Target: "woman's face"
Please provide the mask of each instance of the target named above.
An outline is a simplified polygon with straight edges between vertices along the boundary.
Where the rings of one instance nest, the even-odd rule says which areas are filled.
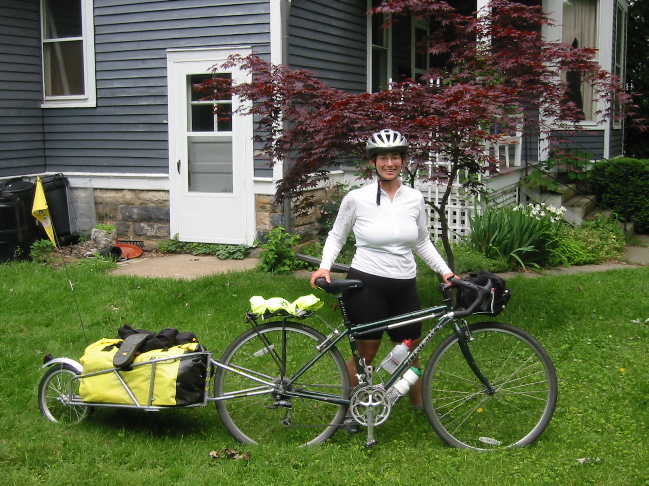
[[[397,178],[401,171],[403,163],[402,155],[398,152],[389,152],[377,155],[374,161],[374,164],[381,179],[388,180],[393,180]]]

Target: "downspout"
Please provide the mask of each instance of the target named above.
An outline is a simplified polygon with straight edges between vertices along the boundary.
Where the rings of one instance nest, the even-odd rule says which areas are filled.
[[[288,33],[291,5],[291,0],[270,0],[270,7],[271,37],[271,63],[288,66],[288,49],[289,45],[288,38]],[[291,200],[287,197],[283,202],[283,226],[289,234],[292,228],[291,217]],[[288,168],[285,161],[276,161],[276,164],[281,163],[282,178],[286,175]]]

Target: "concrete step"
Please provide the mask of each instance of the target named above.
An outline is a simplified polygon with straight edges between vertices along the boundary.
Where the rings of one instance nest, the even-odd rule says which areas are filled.
[[[575,197],[580,195],[577,190],[575,185],[571,184],[564,184],[559,187],[558,191],[561,195],[562,205],[566,206],[567,202]]]
[[[564,207],[566,208],[566,212],[563,218],[574,224],[580,224],[583,219],[597,207],[596,201],[594,196],[585,196],[577,195],[564,202]]]

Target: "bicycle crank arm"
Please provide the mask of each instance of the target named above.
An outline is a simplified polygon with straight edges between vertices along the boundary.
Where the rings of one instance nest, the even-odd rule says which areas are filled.
[[[368,431],[367,440],[365,444],[365,448],[371,448],[378,443],[374,437],[374,411],[372,407],[368,408],[367,416],[368,420],[367,425]]]

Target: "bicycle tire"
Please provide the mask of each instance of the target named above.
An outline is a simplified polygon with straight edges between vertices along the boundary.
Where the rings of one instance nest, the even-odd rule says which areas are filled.
[[[46,372],[40,382],[38,394],[39,408],[42,414],[49,420],[56,423],[73,424],[79,423],[91,414],[94,409],[88,406],[70,405],[63,403],[64,399],[74,396],[78,398],[80,380],[73,379],[79,375],[74,368],[68,365],[62,363],[51,366]]]
[[[216,401],[218,413],[227,430],[240,442],[257,444],[273,442],[294,443],[301,445],[313,445],[329,439],[343,423],[347,405],[338,405],[319,400],[291,397],[274,392],[275,386],[271,384],[262,384],[250,378],[217,366],[214,386],[215,398],[231,394],[234,398]],[[278,383],[291,376],[312,357],[316,355],[316,346],[326,339],[321,333],[305,325],[287,321],[267,323],[246,331],[232,342],[223,355],[221,363],[245,372],[269,383]],[[350,391],[349,377],[345,361],[336,347],[329,350],[301,376],[291,389],[331,394],[348,399]],[[285,362],[285,373],[280,372],[280,365]]]
[[[436,348],[427,365],[423,378],[424,407],[428,419],[435,432],[448,444],[455,447],[482,450],[500,449],[531,444],[541,435],[551,420],[556,404],[558,387],[555,369],[547,352],[531,335],[516,327],[498,322],[483,322],[468,326],[473,339],[469,347],[477,365],[496,390],[491,396],[468,365],[462,353],[455,333],[448,337]]]

